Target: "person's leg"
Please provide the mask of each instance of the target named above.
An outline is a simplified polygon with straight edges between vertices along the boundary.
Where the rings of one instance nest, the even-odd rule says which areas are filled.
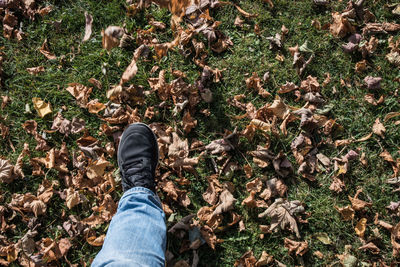
[[[166,233],[165,216],[160,204],[158,197],[149,189],[142,187],[134,187],[125,192],[119,203],[117,212],[111,222],[102,248],[91,265],[95,267],[100,266],[164,266],[165,259],[166,239]]]
[[[122,135],[118,149],[118,164],[120,169],[122,186],[125,193],[119,203],[117,213],[112,219],[104,242],[103,247],[93,262],[91,266],[164,266],[165,259],[166,237],[166,233],[165,216],[159,199],[155,192],[155,182],[154,180],[155,172],[158,162],[158,146],[156,137],[152,131],[147,125],[140,123],[136,123],[129,126]]]

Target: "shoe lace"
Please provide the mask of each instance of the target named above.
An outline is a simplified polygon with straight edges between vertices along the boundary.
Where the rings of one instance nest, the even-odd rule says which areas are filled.
[[[148,166],[148,162],[146,165],[146,160],[144,159],[139,159],[123,166],[122,167],[123,171],[123,175],[126,177],[125,181],[125,185],[123,184],[124,187],[128,187],[129,188],[135,186],[145,187],[150,189],[153,190],[154,188],[154,179],[151,177],[153,176],[149,167]]]

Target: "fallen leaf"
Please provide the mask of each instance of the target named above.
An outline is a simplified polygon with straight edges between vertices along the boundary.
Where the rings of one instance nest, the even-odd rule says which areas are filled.
[[[85,42],[89,40],[92,33],[92,25],[93,19],[92,15],[85,11],[85,33],[82,42]]]
[[[221,193],[219,197],[219,201],[213,213],[213,215],[217,215],[222,213],[225,212],[232,210],[234,207],[236,200],[228,189],[224,189]]]
[[[377,118],[374,123],[372,129],[374,134],[378,135],[384,139],[385,138],[384,133],[385,135],[386,130],[383,124],[381,123],[379,118]]]
[[[318,257],[319,259],[323,259],[324,258],[324,254],[323,253],[319,251],[316,251],[312,254]]]
[[[400,116],[400,112],[389,112],[386,116],[385,115],[384,122],[386,122],[392,118],[399,116]]]
[[[87,81],[90,83],[96,87],[96,88],[101,89],[102,89],[102,85],[100,81],[94,78],[91,78]]]
[[[291,254],[293,251],[297,255],[303,256],[308,250],[308,243],[307,241],[299,242],[292,240],[288,238],[285,238],[284,241],[284,246],[289,250],[289,254]]]
[[[333,12],[335,13],[332,13],[333,23],[331,23],[329,29],[331,33],[334,37],[341,38],[345,36],[349,33],[353,33],[355,32],[355,28],[347,18],[337,12]]]
[[[247,88],[251,89],[255,89],[258,93],[260,95],[263,97],[267,97],[272,95],[262,87],[261,80],[256,72],[253,72],[252,76],[250,78],[246,79],[246,84]]]
[[[105,234],[103,234],[99,236],[98,237],[94,236],[87,237],[86,240],[91,246],[102,246],[104,242],[105,236]]]
[[[256,263],[255,265],[256,267],[267,266],[271,266],[274,262],[273,256],[269,255],[266,251],[262,251],[262,253],[260,257]]]
[[[12,165],[11,164],[9,160],[0,159],[0,178],[1,182],[6,183],[11,183],[15,178],[13,174],[13,172],[14,166]]]
[[[45,68],[42,66],[37,66],[39,67],[26,68],[27,72],[32,75],[36,75],[40,73],[45,71]]]
[[[368,89],[379,89],[381,88],[381,84],[382,78],[380,77],[376,77],[368,76],[364,78],[364,82],[366,83]]]
[[[349,199],[352,205],[352,207],[355,211],[359,211],[364,209],[366,207],[372,207],[372,203],[371,203],[358,199],[359,194],[362,192],[362,189],[358,189],[354,197],[348,196]]]
[[[34,200],[30,203],[30,207],[36,218],[37,217],[40,215],[41,215],[45,214],[46,210],[46,205],[43,201],[39,200]]]
[[[219,182],[216,175],[211,175],[213,176],[208,177],[208,180],[209,184],[206,190],[202,195],[204,200],[211,205],[215,205],[217,203],[218,199],[218,195],[222,190],[222,186]]]
[[[99,99],[95,99],[88,102],[86,107],[88,108],[89,113],[96,114],[97,114],[101,111],[105,109],[107,107],[102,103],[97,100]]]
[[[352,207],[348,206],[341,208],[340,208],[336,206],[335,207],[342,216],[342,217],[344,221],[348,221],[353,219],[355,214],[355,210]]]
[[[66,192],[66,197],[65,202],[66,200],[66,206],[70,209],[77,205],[81,202],[81,199],[78,191],[76,191],[72,188],[69,188],[64,190],[65,194]]]
[[[102,44],[103,48],[107,49],[108,51],[115,47],[119,46],[120,44],[120,40],[122,37],[125,31],[122,27],[116,26],[108,26],[105,31],[103,30],[101,31],[102,39]]]
[[[54,60],[57,59],[57,58],[54,53],[50,52],[49,49],[47,41],[47,40],[46,38],[42,45],[39,51],[48,59],[50,60]]]
[[[52,112],[52,110],[50,104],[45,102],[41,99],[36,97],[35,96],[32,100],[34,107],[40,117],[42,118],[48,114],[51,114]]]
[[[205,147],[211,154],[219,154],[223,152],[227,152],[233,149],[234,149],[234,147],[229,140],[225,139],[219,139],[213,141]]]
[[[45,7],[40,9],[37,13],[43,17],[44,16],[50,13],[53,9],[53,7],[51,6],[47,6]]]
[[[313,235],[316,238],[321,242],[326,245],[328,245],[332,244],[332,240],[329,237],[327,233],[320,232]]]
[[[361,218],[358,222],[355,227],[355,231],[358,236],[362,238],[364,237],[364,235],[366,228],[367,219],[365,218]]]
[[[87,87],[81,84],[77,83],[70,83],[66,89],[70,94],[76,98],[76,100],[80,107],[85,108],[87,108],[86,107],[88,103],[88,99],[92,91],[92,89],[91,87]]]
[[[193,118],[190,114],[190,112],[186,111],[182,119],[183,129],[185,133],[189,133],[192,129],[196,127],[197,123],[197,120]]]
[[[235,261],[234,266],[235,267],[250,267],[255,266],[256,262],[257,264],[257,260],[254,256],[253,251],[250,250],[243,254],[239,259]]]
[[[252,176],[252,171],[253,173],[252,167],[248,164],[247,164],[243,166],[244,171],[247,179],[250,179]]]
[[[297,200],[293,201],[289,201],[279,198],[274,200],[276,201],[263,212],[258,215],[259,218],[266,217],[266,216],[271,217],[271,226],[270,230],[273,231],[279,226],[280,229],[284,229],[288,228],[291,231],[295,233],[298,238],[300,238],[300,234],[298,228],[296,220],[294,216],[298,213],[304,212],[304,208],[301,204],[301,202]]]
[[[366,251],[367,250],[374,254],[378,255],[380,252],[380,250],[374,243],[370,242],[366,244],[362,246],[361,246],[357,249],[362,250]]]
[[[364,60],[360,61],[355,64],[355,70],[357,73],[361,73],[366,70],[367,66],[367,62],[364,58]]]
[[[240,16],[236,16],[234,23],[235,26],[242,28],[244,23],[244,20],[241,19]]]
[[[357,265],[358,259],[354,256],[350,254],[350,251],[352,247],[351,245],[346,245],[345,248],[345,250],[343,254],[338,254],[336,255],[339,259],[342,266],[347,267],[356,267]]]

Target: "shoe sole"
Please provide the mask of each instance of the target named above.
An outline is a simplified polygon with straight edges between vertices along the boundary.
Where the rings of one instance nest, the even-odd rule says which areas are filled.
[[[120,158],[120,145],[123,139],[128,133],[129,126],[130,127],[136,125],[141,125],[145,127],[151,132],[153,137],[156,144],[157,151],[157,155],[156,160],[157,158],[157,163],[155,167],[155,171],[156,170],[159,164],[159,148],[156,135],[155,134],[153,131],[147,124],[139,122],[137,122],[129,125],[127,129],[125,129],[121,137],[120,142],[118,146],[118,151],[117,155],[118,161],[117,159],[119,169],[121,169]]]

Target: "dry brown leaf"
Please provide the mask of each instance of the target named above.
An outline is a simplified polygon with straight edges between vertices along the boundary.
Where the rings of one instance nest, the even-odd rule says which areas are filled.
[[[14,166],[11,164],[9,160],[0,159],[0,178],[1,182],[6,183],[11,183],[15,178],[14,174],[13,173]]]
[[[374,134],[378,135],[384,139],[385,138],[384,133],[385,135],[386,130],[383,124],[381,123],[379,118],[377,118],[374,123],[372,129]]]
[[[82,42],[85,42],[89,40],[91,36],[92,32],[92,25],[93,19],[92,15],[85,11],[85,33]]]
[[[89,158],[89,163],[86,170],[86,174],[89,179],[92,179],[101,178],[104,176],[105,170],[108,166],[111,166],[110,162],[107,161],[104,157],[104,155],[102,155],[99,159],[95,160],[90,160]]]
[[[280,229],[288,229],[296,234],[297,237],[300,238],[300,234],[298,229],[296,220],[294,216],[298,213],[304,212],[304,208],[301,204],[301,202],[297,200],[293,201],[289,201],[279,198],[262,213],[258,215],[259,218],[266,217],[266,216],[271,217],[271,226],[270,230],[273,231],[273,230],[277,231],[278,225]]]
[[[271,266],[274,262],[273,256],[269,255],[266,251],[262,251],[262,253],[260,257],[256,263],[255,265],[256,267],[267,266]]]
[[[32,75],[36,75],[40,73],[45,71],[45,68],[43,66],[40,66],[36,67],[26,68],[27,72]]]
[[[308,250],[308,243],[307,241],[299,242],[292,240],[288,238],[285,238],[284,241],[284,246],[289,250],[289,254],[291,254],[293,251],[297,255],[303,256]]]
[[[39,200],[33,200],[30,204],[30,208],[36,217],[39,217],[37,216],[45,214],[46,210],[46,205],[43,201]]]
[[[205,225],[201,227],[200,231],[202,236],[209,246],[213,249],[215,249],[215,246],[217,242],[218,241],[216,236],[212,229],[209,226]]]
[[[92,100],[87,103],[87,106],[89,113],[96,114],[105,109],[107,107],[102,103],[97,100],[99,99],[94,99],[96,100]]]
[[[34,107],[40,117],[42,118],[48,114],[51,114],[52,112],[52,110],[50,104],[45,102],[41,99],[36,97],[35,96],[32,100]]]
[[[102,246],[104,242],[105,236],[105,234],[103,234],[99,236],[98,237],[94,236],[87,237],[86,240],[91,246]]]
[[[353,33],[355,32],[355,28],[347,18],[337,12],[333,12],[335,13],[332,13],[333,23],[330,24],[330,28],[329,29],[332,35],[335,37],[341,38],[345,36],[349,33]]]
[[[100,81],[94,78],[91,78],[87,81],[90,83],[96,87],[96,88],[101,89],[102,89],[102,85]]]
[[[227,152],[233,149],[235,149],[234,148],[230,141],[226,139],[218,139],[213,141],[205,147],[211,154],[219,154],[225,152]]]
[[[366,70],[367,66],[367,62],[364,58],[364,60],[357,62],[355,66],[355,70],[357,73],[361,73]]]
[[[180,139],[177,133],[176,132],[172,132],[172,143],[169,145],[168,150],[168,156],[171,158],[185,158],[189,156],[189,148],[187,139]]]
[[[224,212],[226,212],[232,210],[234,207],[236,200],[228,189],[224,189],[221,193],[219,197],[219,201],[213,213],[213,215],[218,215]]]
[[[253,251],[250,250],[243,254],[239,259],[235,261],[234,266],[235,267],[252,267],[256,265],[257,261],[257,260],[254,256]]]
[[[343,220],[346,221],[352,220],[354,218],[355,212],[353,208],[349,206],[343,207],[344,208],[340,208],[336,206],[335,207],[342,216]]]
[[[208,178],[209,185],[208,187],[204,193],[202,195],[204,200],[211,205],[215,205],[217,203],[218,199],[218,195],[222,190],[222,186],[217,179],[218,177],[217,175],[213,175],[209,177]]]
[[[75,97],[80,107],[85,108],[86,108],[88,101],[88,99],[91,93],[93,88],[91,87],[87,87],[81,84],[77,83],[70,83],[66,89],[71,95]]]
[[[291,82],[286,82],[285,84],[280,86],[280,88],[277,92],[277,93],[281,94],[290,92],[296,90],[298,90],[299,87],[293,83]]]
[[[65,202],[66,200],[66,206],[70,209],[72,209],[74,206],[78,205],[81,201],[80,195],[78,191],[76,191],[72,188],[67,188],[69,189],[65,189],[66,197]]]
[[[39,51],[48,59],[50,60],[54,60],[57,59],[57,58],[54,53],[50,52],[47,41],[47,40],[46,38],[42,45]]]
[[[367,250],[374,254],[378,255],[380,252],[380,250],[374,243],[370,242],[358,248],[359,250],[363,250],[365,251]]]
[[[251,166],[248,164],[247,164],[243,166],[244,171],[247,179],[250,179],[252,176],[253,171]]]
[[[384,122],[386,122],[392,118],[399,116],[400,116],[400,112],[389,112],[386,116],[385,115]]]
[[[267,181],[266,182],[266,187],[260,195],[260,197],[264,199],[264,200],[268,200],[271,198],[278,196],[282,197],[286,194],[287,188],[287,187],[281,179],[274,178]]]
[[[246,79],[246,85],[248,89],[255,89],[258,93],[260,95],[263,97],[267,97],[272,95],[262,87],[261,79],[256,72],[253,72],[252,76],[251,77]]]
[[[358,189],[354,197],[348,196],[349,199],[352,205],[352,207],[355,211],[359,211],[364,209],[366,207],[372,207],[372,203],[371,203],[358,199],[359,194],[362,192],[362,189]]]
[[[372,90],[376,89],[380,89],[381,88],[381,84],[382,78],[380,77],[376,77],[368,76],[364,78],[364,81],[367,86],[367,88]]]
[[[47,150],[51,148],[47,145],[47,144],[46,140],[37,132],[37,122],[33,120],[28,120],[27,122],[26,120],[22,126],[26,132],[34,136],[34,137],[37,142],[36,150]]]
[[[241,19],[240,16],[236,16],[234,23],[235,26],[242,28],[244,23],[244,20]]]
[[[102,47],[108,50],[112,50],[111,49],[120,45],[120,40],[122,37],[125,31],[122,27],[116,26],[110,26],[104,31],[103,29],[101,33],[102,37]]]
[[[383,103],[384,102],[384,98],[382,94],[377,102],[373,94],[367,94],[364,96],[364,100],[370,104],[376,106]]]
[[[260,168],[264,168],[268,166],[269,166],[270,162],[274,159],[275,156],[270,152],[268,148],[265,148],[259,145],[257,145],[257,150],[249,152],[248,152],[253,158],[254,163],[256,163]]]
[[[45,16],[50,13],[53,9],[53,7],[51,6],[47,6],[43,8],[42,8],[36,12],[43,17],[44,16]]]
[[[189,206],[191,202],[188,196],[187,195],[186,191],[182,190],[181,190],[171,181],[167,180],[163,180],[158,183],[159,188],[160,188],[166,193],[169,198],[177,202],[182,205],[182,206],[187,207]]]
[[[6,95],[3,95],[1,96],[2,100],[1,109],[3,110],[10,102],[11,104],[11,99],[10,97]],[[1,80],[1,63],[0,65],[0,82]],[[0,63],[1,61],[1,56],[0,58]]]
[[[185,133],[189,133],[192,129],[196,127],[198,121],[191,116],[189,111],[186,111],[182,119],[183,129]]]
[[[257,192],[257,193],[261,191],[263,185],[261,179],[259,178],[257,178],[252,181],[251,181],[246,184],[246,188],[248,192],[253,192],[251,191]]]
[[[367,219],[365,218],[361,218],[358,222],[355,227],[355,231],[358,236],[362,238],[364,237],[364,235],[366,228]]]
[[[245,11],[237,5],[234,4],[234,5],[241,15],[242,14],[244,17],[249,18],[253,18],[258,16],[258,14],[251,14]]]

